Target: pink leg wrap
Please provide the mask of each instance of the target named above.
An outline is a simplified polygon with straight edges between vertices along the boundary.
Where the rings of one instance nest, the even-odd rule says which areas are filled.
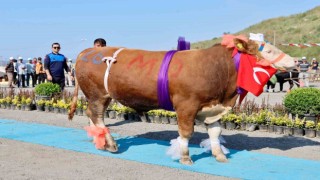
[[[95,137],[94,139],[95,147],[98,149],[103,149],[106,143],[106,138],[105,136],[107,133],[110,134],[109,129],[107,127],[103,128],[94,126],[87,126],[84,128],[87,132],[89,137]]]

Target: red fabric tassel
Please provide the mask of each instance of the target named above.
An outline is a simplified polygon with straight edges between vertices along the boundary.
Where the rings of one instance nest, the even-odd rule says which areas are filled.
[[[106,143],[106,139],[105,135],[108,133],[110,133],[108,128],[107,127],[103,128],[94,126],[87,126],[83,128],[87,131],[89,137],[94,137],[95,148],[96,147],[98,149],[103,149]]]

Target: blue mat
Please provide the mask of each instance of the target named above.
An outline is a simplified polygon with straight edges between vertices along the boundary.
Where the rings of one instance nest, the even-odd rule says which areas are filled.
[[[115,154],[103,151],[97,150],[94,146],[84,130],[31,123],[27,123],[11,120],[0,119],[0,138],[3,138],[31,143],[69,150],[129,160],[145,163],[186,170],[196,172],[228,177],[247,179],[320,179],[320,162],[308,160],[291,158],[244,151],[230,150],[229,159],[229,163],[218,163],[211,155],[211,153],[206,153],[197,145],[190,145],[190,153],[191,157],[194,162],[193,166],[185,166],[165,155],[166,150],[169,146],[169,142],[164,141],[133,137],[124,137],[116,134],[112,134],[117,140],[119,147],[119,152]]]

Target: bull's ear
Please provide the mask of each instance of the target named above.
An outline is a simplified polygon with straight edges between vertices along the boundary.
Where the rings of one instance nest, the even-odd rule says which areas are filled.
[[[239,51],[247,53],[245,52],[247,52],[248,44],[245,40],[237,38],[235,38],[234,41],[235,46]]]

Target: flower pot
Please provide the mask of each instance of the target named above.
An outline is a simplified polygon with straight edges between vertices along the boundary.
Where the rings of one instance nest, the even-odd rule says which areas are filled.
[[[21,110],[24,111],[25,111],[25,109],[26,105],[24,104],[21,105]]]
[[[124,113],[117,113],[116,118],[118,120],[125,120]]]
[[[252,132],[256,130],[257,126],[257,124],[251,123],[247,123],[246,126],[246,130]]]
[[[141,121],[139,114],[135,113],[134,114],[134,121]]]
[[[317,118],[317,116],[312,114],[304,114],[305,120],[308,120],[316,122]]]
[[[25,111],[31,111],[32,109],[32,105],[30,104],[26,104],[25,107]]]
[[[285,135],[292,136],[293,134],[293,129],[294,128],[290,127],[285,126],[283,130],[285,131],[283,131]]]
[[[169,124],[169,118],[166,116],[162,116],[161,118],[162,124]]]
[[[134,121],[135,117],[134,113],[128,113],[128,120],[130,121]]]
[[[301,128],[294,128],[293,131],[293,136],[298,136],[299,137],[304,135],[304,130]]]
[[[274,126],[274,132],[277,134],[283,134],[284,129],[283,126]]]
[[[233,122],[226,122],[226,129],[229,130],[234,130],[236,128],[236,124]]]
[[[141,117],[140,118],[142,122],[148,122],[148,114],[147,113],[143,113]]]
[[[260,124],[259,127],[259,131],[263,132],[267,132],[268,130],[268,126],[264,124]]]
[[[116,118],[116,111],[110,110],[112,111],[108,111],[109,118],[114,119]]]
[[[313,138],[316,137],[316,130],[312,129],[304,129],[305,135],[305,136],[309,138]]]
[[[177,125],[177,118],[175,117],[170,117],[169,119],[169,123],[172,125]]]
[[[53,109],[54,114],[55,113],[59,113],[60,109],[61,108],[55,107]]]
[[[79,108],[77,108],[76,111],[78,116],[83,116],[83,110]]]
[[[274,125],[269,125],[268,128],[268,132],[270,133],[274,133]]]
[[[320,138],[320,130],[317,130],[316,133],[316,137],[319,138]]]
[[[37,107],[36,105],[37,111],[43,111],[44,110],[44,106],[37,105]]]
[[[224,129],[226,129],[226,122],[221,120],[220,120],[219,124],[220,122],[220,127]]]
[[[154,123],[156,123],[161,124],[162,122],[160,118],[160,116],[154,116]]]
[[[11,110],[15,110],[16,109],[16,105],[15,104],[11,104]]]
[[[243,131],[246,131],[246,124],[248,123],[244,122],[241,122],[240,124],[240,128],[239,129]]]

